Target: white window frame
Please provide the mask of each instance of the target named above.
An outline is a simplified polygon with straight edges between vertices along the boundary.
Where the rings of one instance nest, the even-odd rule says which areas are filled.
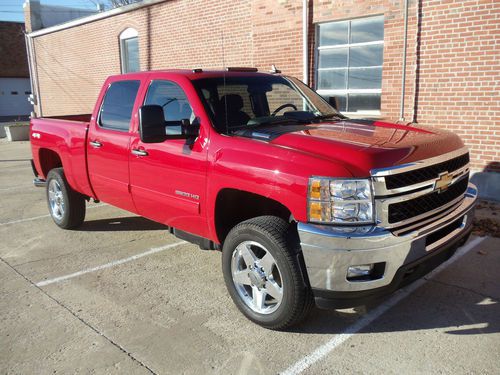
[[[123,31],[119,34],[120,46],[120,50],[121,72],[126,73],[130,72],[129,67],[129,61],[128,50],[126,47],[126,41],[131,39],[138,38],[138,31],[133,28],[128,28]],[[139,63],[140,65],[140,60]]]
[[[383,65],[375,66],[350,67],[350,47],[354,47],[374,45],[384,45],[384,40],[358,43],[349,43],[351,36],[351,27],[350,22],[359,19],[368,19],[374,17],[379,17],[384,15],[370,15],[370,16],[325,22],[319,23],[315,25],[315,38],[316,42],[315,55],[315,85],[317,93],[323,96],[332,96],[345,95],[347,99],[348,94],[378,94],[382,95],[382,89],[332,89],[318,89],[319,75],[319,71],[350,69],[377,68],[381,68],[383,73]],[[349,21],[348,31],[347,44],[336,45],[332,46],[319,46],[320,30],[320,25],[324,24],[340,22],[344,22]],[[342,48],[347,48],[347,67],[327,68],[319,68],[319,55],[321,50],[330,50],[338,49]],[[361,115],[381,115],[381,109],[377,110],[369,110],[353,112],[341,112],[349,116],[354,117]]]

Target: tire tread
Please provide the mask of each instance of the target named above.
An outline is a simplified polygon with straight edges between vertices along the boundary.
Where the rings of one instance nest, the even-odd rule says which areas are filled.
[[[50,180],[54,178],[58,180],[61,186],[61,189],[67,197],[68,201],[66,206],[67,216],[63,218],[59,223],[53,218],[56,224],[63,229],[73,229],[79,227],[83,222],[85,218],[86,208],[86,204],[84,196],[71,188],[66,179],[63,168],[55,168],[50,170],[47,176],[47,187]],[[50,211],[50,204],[49,206],[49,213]]]
[[[251,229],[256,231],[263,232],[281,249],[292,269],[293,288],[299,302],[294,305],[285,319],[275,324],[267,325],[260,324],[270,329],[277,330],[283,330],[298,324],[305,319],[314,305],[314,301],[305,272],[302,268],[303,261],[300,261],[302,255],[300,245],[291,232],[294,228],[284,220],[275,216],[260,216],[240,223],[233,228],[230,232]]]

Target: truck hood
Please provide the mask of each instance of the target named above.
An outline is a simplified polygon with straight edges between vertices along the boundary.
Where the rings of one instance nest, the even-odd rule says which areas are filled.
[[[360,120],[343,120],[340,121],[306,125],[284,125],[265,127],[237,132],[241,136],[264,141],[276,146],[289,148],[289,149],[342,163],[354,176],[368,176],[371,169],[384,168],[399,165],[433,157],[462,148],[463,144],[458,136],[450,132],[433,128],[421,128],[378,121]]]

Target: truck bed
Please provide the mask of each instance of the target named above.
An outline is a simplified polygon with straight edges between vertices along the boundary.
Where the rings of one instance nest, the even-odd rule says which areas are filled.
[[[35,118],[30,121],[30,137],[34,160],[34,166],[40,178],[46,179],[49,170],[56,167],[63,167],[68,182],[73,189],[85,195],[90,196],[94,195],[91,188],[88,177],[86,158],[86,145],[89,123],[91,116],[90,114]],[[41,164],[41,160],[46,161]]]

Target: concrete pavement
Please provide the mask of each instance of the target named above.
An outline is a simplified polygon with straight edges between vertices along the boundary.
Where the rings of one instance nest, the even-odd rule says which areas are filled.
[[[202,251],[192,244],[181,244],[160,225],[106,205],[89,204],[85,224],[77,230],[65,231],[58,228],[48,216],[44,190],[32,187],[29,144],[0,142],[0,372],[12,374],[44,373],[269,374],[280,373],[311,357],[311,353],[337,337],[385,303],[365,308],[332,311],[314,310],[306,323],[290,332],[273,332],[252,324],[240,314],[228,296],[222,279],[219,253]],[[500,374],[500,238],[486,238],[465,255],[391,307],[303,370],[305,374],[365,373],[467,373]],[[42,286],[35,286],[41,282],[103,266],[110,266]],[[121,264],[112,263],[158,248],[165,249]]]

